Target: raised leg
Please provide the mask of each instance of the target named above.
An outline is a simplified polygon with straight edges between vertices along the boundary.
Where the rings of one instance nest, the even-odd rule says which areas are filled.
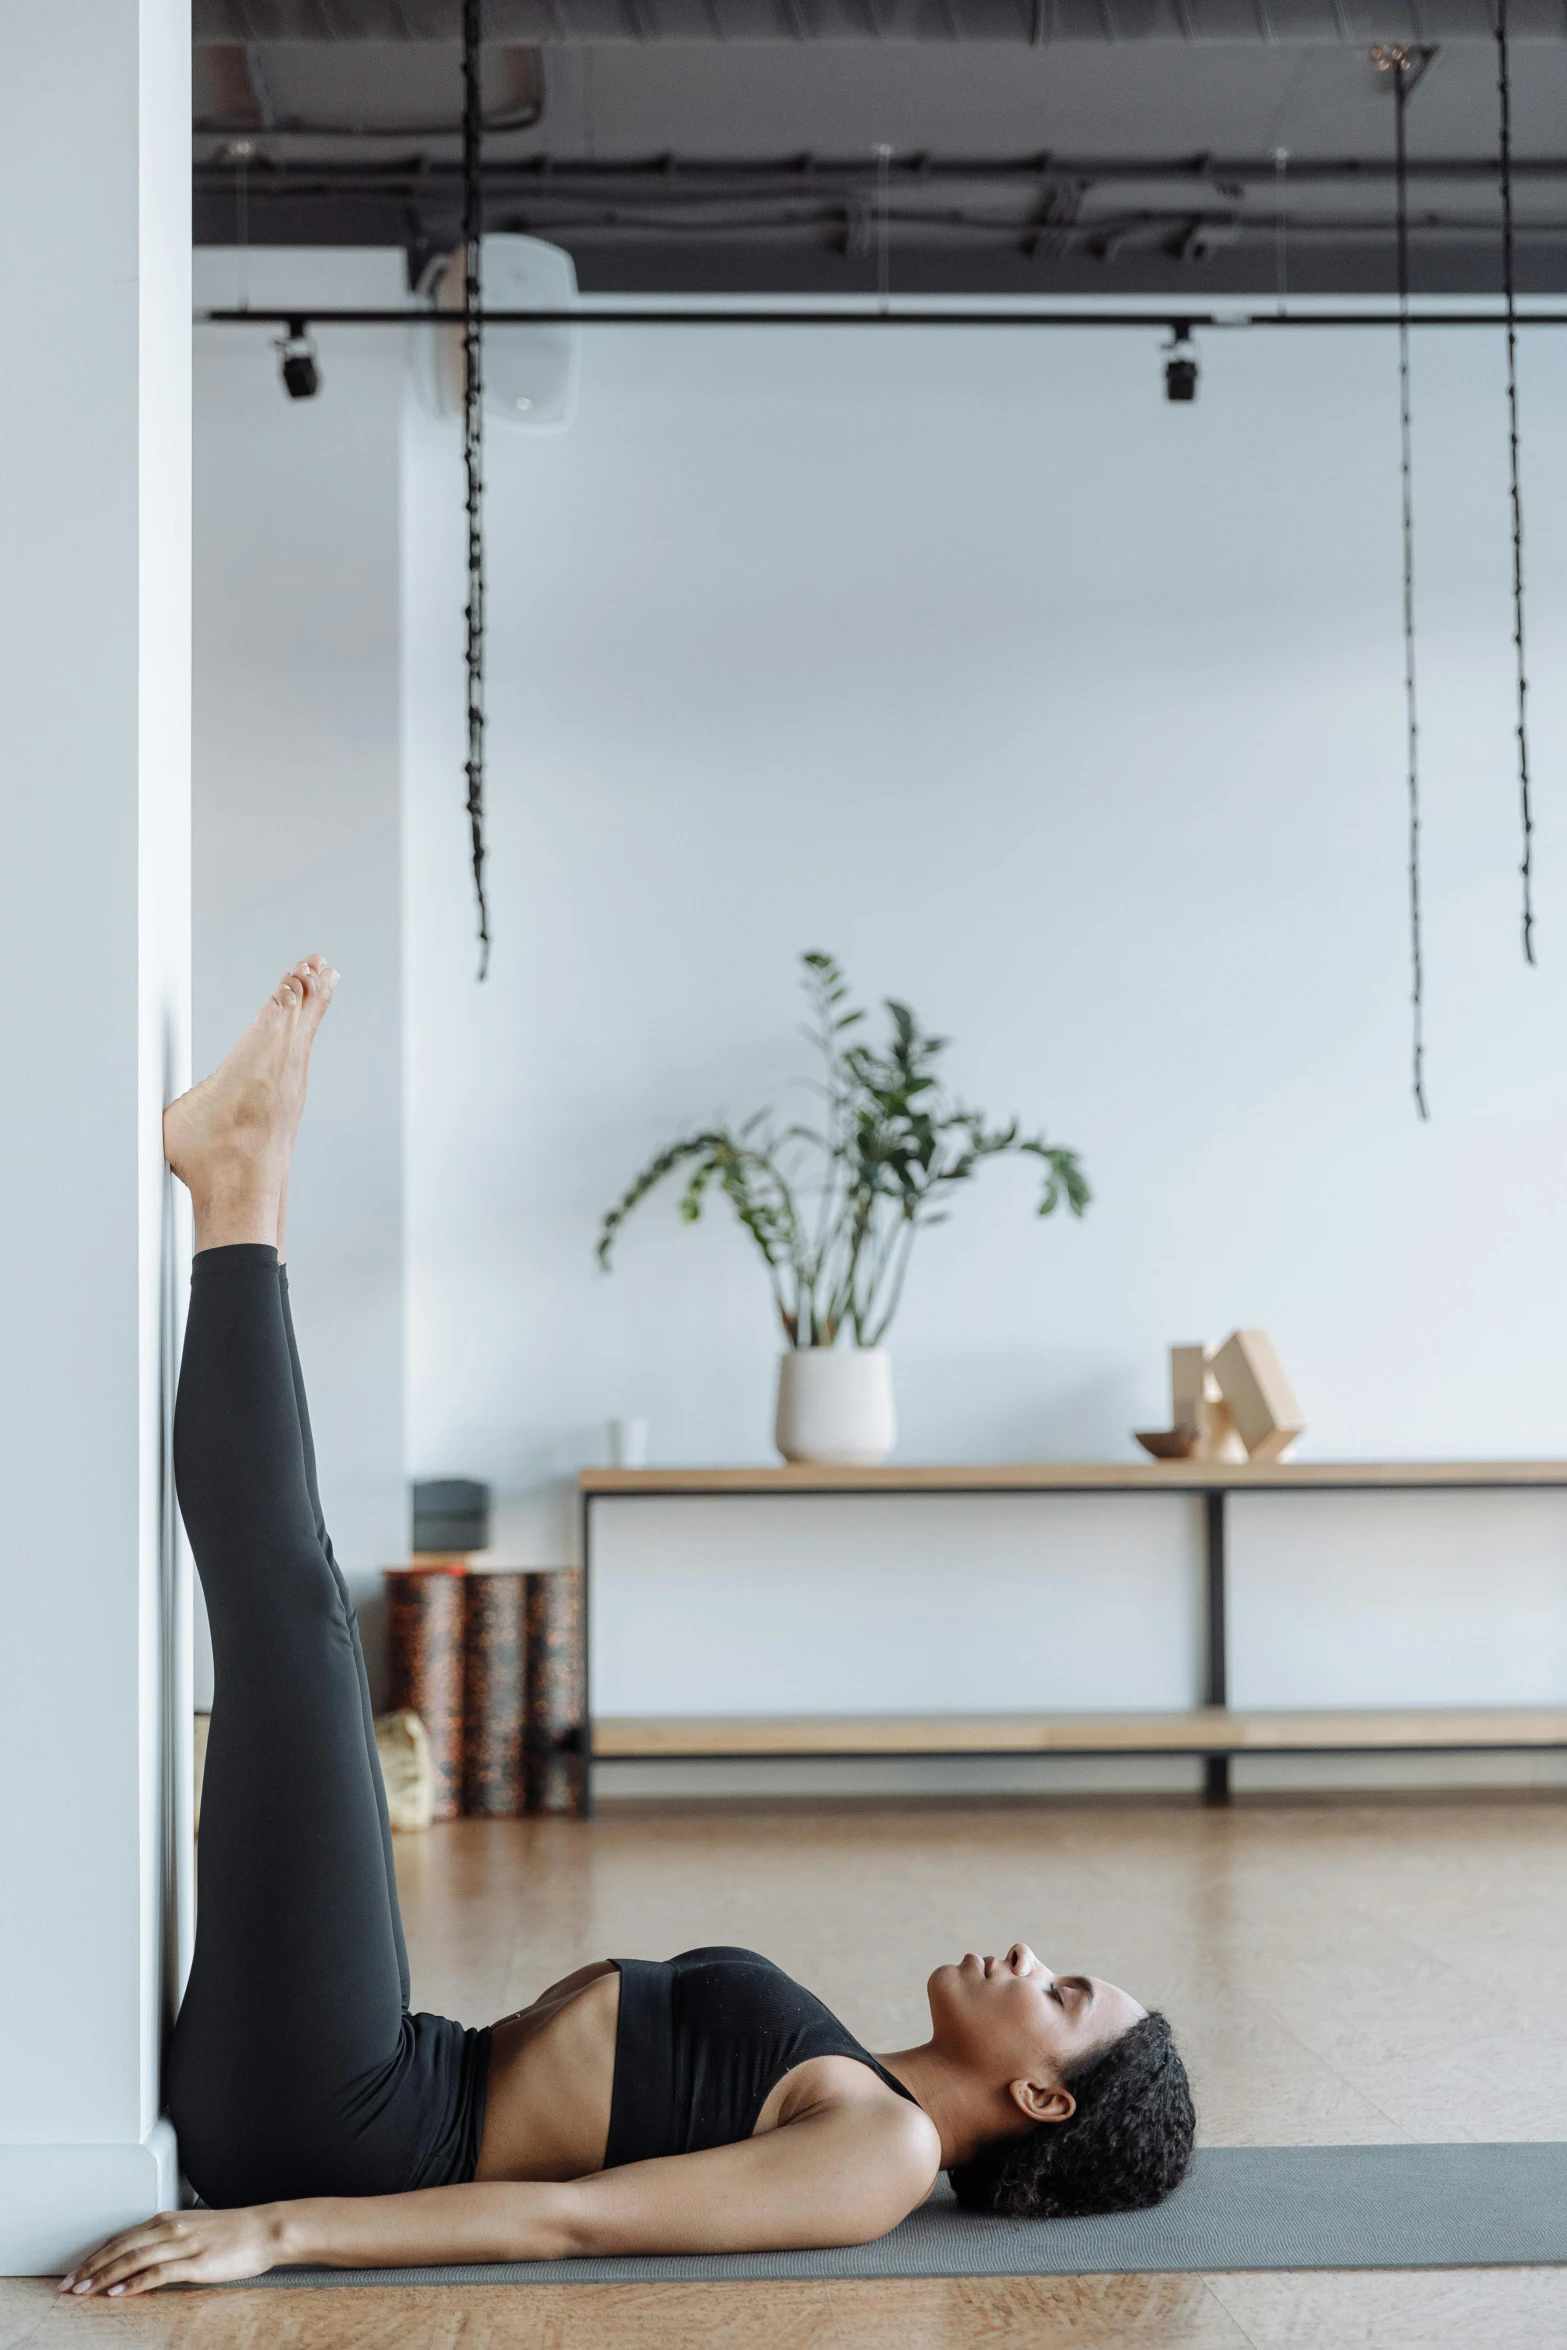
[[[165,1149],[196,1204],[197,1250],[175,1422],[177,1490],[211,1617],[216,1687],[204,1787],[195,1957],[167,2063],[167,2095],[187,2174],[207,2202],[233,2204],[317,2194],[386,2193],[471,2175],[482,2103],[484,2039],[442,2018],[406,2014],[407,1981],[362,1658],[346,1589],[325,1542],[276,1249],[279,1214],[314,1034],[336,978],[314,957],[286,977],[221,1069],[165,1113]]]
[[[383,1777],[375,1747],[374,1712],[354,1605],[345,1580],[338,1566],[324,1521],[317,1482],[315,1452],[301,1364],[292,1319],[286,1266],[278,1265],[284,1327],[301,1436],[307,1486],[318,1542],[337,1582],[352,1641],[357,1672],[364,1737],[372,1765],[389,1906],[396,1949],[403,2008],[407,2008],[410,1997],[410,1977],[398,1897],[392,1839]]]
[[[388,1893],[373,1761],[366,1751],[357,1649],[340,1582],[316,1537],[273,1248],[241,1242],[197,1254],[176,1415],[175,1456],[179,1497],[212,1621],[215,1685],[198,1864],[198,1925],[192,1972],[171,2048],[167,2090],[187,2173],[209,2201],[254,2202],[282,2194],[354,2191],[343,2170],[356,2110],[398,2064],[404,2008],[400,1956]]]

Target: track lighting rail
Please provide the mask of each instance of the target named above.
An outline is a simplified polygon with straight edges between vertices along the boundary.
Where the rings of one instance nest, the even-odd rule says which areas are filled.
[[[1162,307],[1133,311],[963,309],[924,307],[862,308],[847,306],[772,308],[748,307],[489,309],[475,315],[484,328],[540,325],[672,327],[803,326],[882,328],[912,326],[1060,329],[1132,328],[1169,332],[1174,317]],[[302,308],[297,304],[284,309],[202,307],[194,311],[194,324],[207,326],[404,327],[425,326],[462,331],[463,313],[422,308]],[[1397,310],[1320,312],[1263,310],[1196,313],[1183,308],[1179,323],[1188,331],[1223,332],[1245,329],[1296,331],[1318,328],[1399,328]],[[1507,324],[1505,311],[1496,308],[1414,312],[1407,321],[1411,328],[1493,328]],[[1512,322],[1518,327],[1567,327],[1567,308],[1556,310],[1518,310]]]

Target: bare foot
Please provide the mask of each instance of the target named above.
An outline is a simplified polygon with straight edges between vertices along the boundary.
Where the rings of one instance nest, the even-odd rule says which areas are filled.
[[[294,966],[290,975],[300,981],[306,992],[306,1001],[300,1025],[300,1040],[303,1056],[303,1073],[298,1094],[298,1108],[294,1120],[294,1136],[297,1130],[304,1103],[310,1053],[321,1021],[329,1007],[339,974],[318,954],[312,954]],[[278,1203],[276,1243],[280,1264],[286,1258],[286,1221],[290,1170],[285,1167]]]
[[[304,1103],[311,1046],[338,976],[316,955],[286,974],[219,1068],[166,1109],[163,1126],[165,1154],[172,1169],[189,1188],[197,1211],[197,1248],[244,1239],[273,1243],[292,1149]]]
[[[313,954],[302,959],[284,978],[297,981],[304,992],[304,1001],[295,1035],[295,1050],[297,1065],[297,1086],[291,1143],[297,1131],[305,1100],[311,1051],[322,1020],[330,1005],[339,974],[320,954]]]

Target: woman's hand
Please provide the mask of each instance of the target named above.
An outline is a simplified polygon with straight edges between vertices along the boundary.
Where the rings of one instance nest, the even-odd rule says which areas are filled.
[[[225,2210],[193,2210],[161,2213],[112,2237],[63,2279],[59,2291],[76,2295],[130,2296],[169,2284],[213,2284],[257,2276],[283,2258],[280,2215],[268,2206]]]

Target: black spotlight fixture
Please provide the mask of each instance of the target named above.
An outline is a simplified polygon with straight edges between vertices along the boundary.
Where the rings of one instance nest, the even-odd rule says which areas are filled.
[[[291,319],[289,323],[287,335],[277,341],[283,385],[289,397],[294,400],[313,398],[320,388],[320,377],[313,343],[304,319]]]
[[[1166,399],[1173,403],[1192,403],[1196,398],[1199,374],[1199,364],[1188,321],[1171,322],[1171,341],[1163,347],[1165,354],[1164,380]]]

